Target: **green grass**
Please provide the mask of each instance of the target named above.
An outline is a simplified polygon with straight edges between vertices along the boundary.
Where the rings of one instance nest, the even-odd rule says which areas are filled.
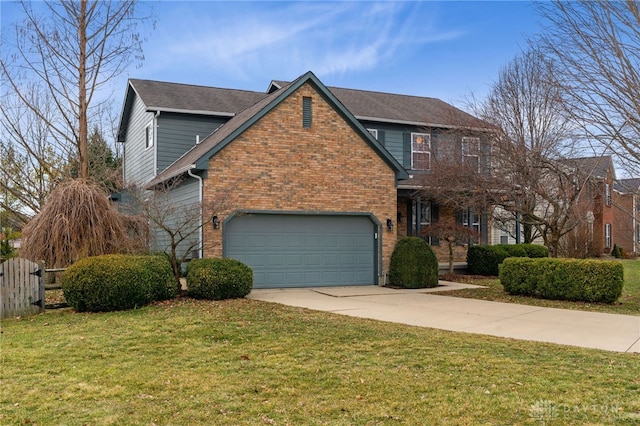
[[[5,425],[334,425],[635,425],[640,424],[640,356],[442,331],[347,317],[249,300],[214,302],[179,299],[133,311],[96,314],[77,314],[67,308],[32,317],[2,321],[1,351],[0,424]]]
[[[450,280],[485,286],[485,288],[450,291],[435,293],[450,296],[479,299],[493,301],[524,304],[538,306],[620,314],[635,315],[640,315],[640,260],[623,260],[624,270],[624,285],[621,297],[614,304],[606,304],[560,301],[540,299],[531,297],[509,295],[505,291],[497,278],[457,275],[443,278]]]

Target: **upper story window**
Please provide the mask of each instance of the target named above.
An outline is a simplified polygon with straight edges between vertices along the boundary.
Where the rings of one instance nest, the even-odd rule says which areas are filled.
[[[303,123],[303,128],[312,128],[312,97],[303,97],[302,101]]]
[[[145,127],[145,147],[148,148],[152,147],[154,143],[154,134],[153,127],[154,129],[153,123],[152,123]]]
[[[411,168],[414,170],[429,170],[431,167],[431,135],[424,133],[412,133],[411,135],[412,145],[412,157]]]
[[[471,169],[475,171],[479,171],[480,161],[479,163],[480,151],[480,137],[462,137],[462,160],[463,164],[468,166]]]
[[[376,129],[367,129],[367,130],[377,141],[378,137],[378,130]]]
[[[610,184],[606,183],[605,186],[605,205],[610,206],[611,204],[611,188]]]

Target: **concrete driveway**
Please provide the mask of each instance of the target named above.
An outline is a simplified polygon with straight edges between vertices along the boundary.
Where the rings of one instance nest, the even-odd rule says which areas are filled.
[[[440,281],[440,287],[433,289],[406,290],[374,286],[277,289],[254,289],[247,298],[345,315],[439,329],[542,342],[546,342],[612,351],[640,353],[640,316],[610,314],[547,308],[428,294],[432,292],[475,286]]]

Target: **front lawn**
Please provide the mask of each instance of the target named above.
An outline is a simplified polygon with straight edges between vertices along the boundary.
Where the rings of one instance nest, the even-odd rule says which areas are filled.
[[[214,302],[179,299],[131,311],[99,314],[76,314],[67,308],[28,318],[2,320],[1,346],[0,424],[7,425],[376,425],[553,425],[599,424],[636,425],[640,422],[640,357],[636,354],[625,354],[448,332],[355,318],[249,300]]]
[[[444,277],[445,279],[484,286],[485,288],[459,290],[435,293],[450,296],[470,298],[501,302],[516,303],[538,306],[567,309],[571,309],[619,314],[640,315],[640,260],[623,260],[624,270],[624,285],[621,297],[615,304],[604,304],[547,300],[530,297],[509,295],[505,291],[497,278],[459,275]]]

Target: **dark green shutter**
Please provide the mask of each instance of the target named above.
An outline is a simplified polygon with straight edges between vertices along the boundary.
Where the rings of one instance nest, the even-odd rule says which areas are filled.
[[[385,146],[385,131],[383,130],[378,130],[377,132],[378,136],[377,140],[381,145]]]
[[[403,165],[405,169],[410,170],[411,168],[411,155],[412,151],[411,142],[411,132],[403,132]]]
[[[481,232],[481,236],[480,243],[483,244],[488,244],[488,216],[486,215],[482,215],[481,218],[481,222],[480,226]]]
[[[439,220],[439,207],[437,203],[431,202],[431,222],[434,224],[438,222]],[[436,246],[440,245],[439,244],[439,238],[435,237],[431,237],[431,245]]]

